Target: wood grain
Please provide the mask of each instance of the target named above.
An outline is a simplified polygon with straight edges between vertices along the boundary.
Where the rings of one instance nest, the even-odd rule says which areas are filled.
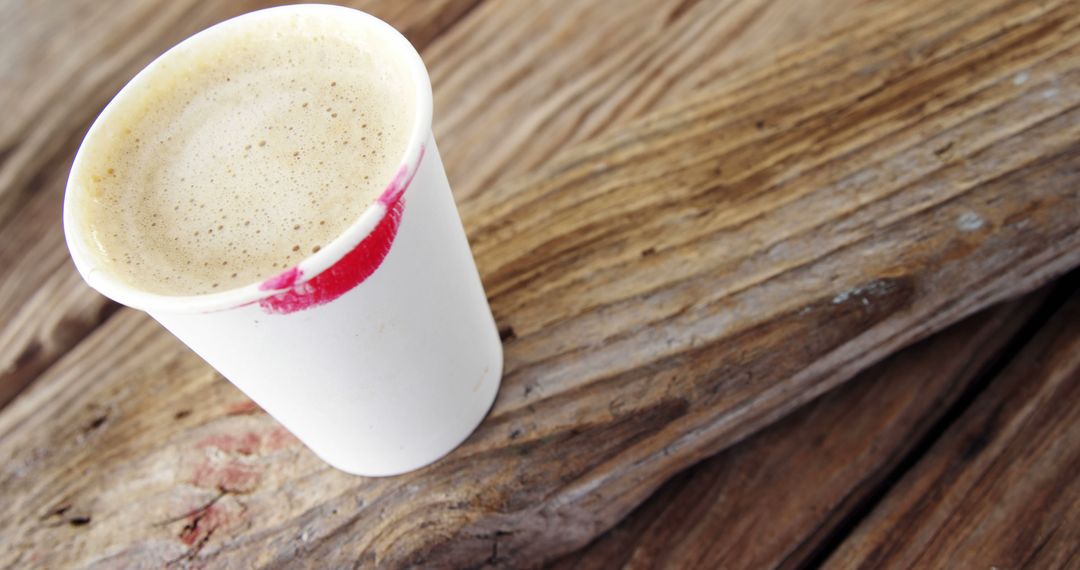
[[[432,75],[437,106],[434,125],[456,194],[464,198],[490,189],[492,183],[531,171],[567,145],[617,128],[643,112],[709,85],[723,85],[749,68],[732,65],[737,60],[770,60],[776,50],[847,25],[840,16],[854,11],[858,21],[873,18],[897,0],[866,6],[865,0],[814,0],[813,5],[755,0],[725,0],[718,2],[596,0],[570,3],[557,0],[531,2],[456,0],[416,3],[376,0],[351,3],[396,24],[421,49]],[[160,8],[150,2],[76,2],[56,11],[28,1],[0,4],[0,54],[12,64],[1,70],[0,106],[19,110],[0,129],[0,407],[116,309],[76,278],[59,233],[61,198],[70,160],[89,122],[123,83],[154,56],[188,34],[227,17],[271,4],[261,0],[224,3],[183,1]]]
[[[553,564],[550,570],[588,570],[664,568],[805,568],[843,524],[877,493],[889,477],[990,364],[1002,357],[1002,352],[1046,296],[1038,294],[981,313],[891,357],[762,432],[673,478],[632,514],[586,548]]]
[[[877,567],[972,568],[1076,568],[1080,558],[1080,411],[1080,294],[1076,295],[967,412],[905,477],[826,564],[827,568]]]
[[[465,445],[431,468],[389,480],[350,477],[329,470],[145,318],[123,309],[60,361],[0,417],[0,490],[16,499],[4,506],[0,532],[19,541],[0,550],[0,564],[158,566],[169,560],[181,565],[520,566],[580,547],[612,525],[668,477],[810,401],[888,353],[1005,297],[1028,290],[1080,262],[1076,183],[1080,178],[1079,7],[1070,2],[913,2],[853,33],[814,43],[751,75],[596,142],[579,146],[536,176],[490,188],[463,201],[462,212],[496,314],[506,337],[507,373],[492,415]]]
[[[497,183],[535,172],[568,146],[616,130],[649,111],[681,101],[689,94],[741,81],[759,65],[770,61],[802,40],[858,30],[864,22],[883,17],[900,1],[872,2],[865,0],[805,0],[798,2],[778,2],[770,0],[597,0],[578,2],[543,0],[529,2],[526,10],[520,2],[486,1],[424,54],[435,86],[436,132],[456,195],[461,199],[488,190]]]

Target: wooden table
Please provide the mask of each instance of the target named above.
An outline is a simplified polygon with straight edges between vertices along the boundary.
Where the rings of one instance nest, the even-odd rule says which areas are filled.
[[[84,286],[67,258],[58,222],[64,179],[84,130],[113,93],[154,56],[196,30],[268,2],[74,0],[63,3],[0,1],[0,393],[0,527],[0,567],[580,567],[1076,567],[1080,564],[1080,277],[1067,272],[1080,263],[1080,4],[1068,1],[662,0],[458,0],[353,2],[400,27],[420,49],[431,71],[436,100],[435,131],[502,335],[508,367],[491,416],[465,445],[435,465],[395,479],[366,479],[334,472],[146,316],[107,301]]]

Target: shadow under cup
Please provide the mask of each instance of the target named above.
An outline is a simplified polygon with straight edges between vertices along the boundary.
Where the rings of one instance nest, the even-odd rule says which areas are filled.
[[[431,130],[431,86],[425,67],[412,45],[391,26],[363,12],[337,6],[299,5],[257,11],[223,22],[182,42],[178,47],[191,45],[215,34],[244,32],[252,22],[280,20],[284,25],[298,18],[328,19],[390,47],[397,64],[408,66],[415,89],[415,117],[401,164],[378,198],[338,237],[291,268],[241,287],[204,295],[174,296],[139,290],[109,272],[96,253],[81,217],[80,203],[87,199],[76,177],[88,148],[102,143],[95,138],[114,116],[126,93],[178,48],[155,60],[125,87],[94,122],[75,159],[64,202],[64,227],[68,246],[78,271],[91,286],[113,300],[148,313],[299,438],[328,464],[350,473],[375,476],[398,474],[427,465],[454,449],[477,427],[495,399],[502,372],[502,347]]]

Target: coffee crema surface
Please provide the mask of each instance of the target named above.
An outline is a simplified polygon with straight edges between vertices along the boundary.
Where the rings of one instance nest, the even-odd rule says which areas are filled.
[[[250,19],[239,26],[225,23],[179,45],[153,64],[122,91],[85,143],[71,178],[78,191],[77,223],[103,269],[134,288],[165,295],[192,295],[216,292],[259,282],[293,266],[340,235],[377,198],[396,173],[408,145],[415,113],[415,87],[406,69],[374,33],[366,36],[324,17],[292,15]]]

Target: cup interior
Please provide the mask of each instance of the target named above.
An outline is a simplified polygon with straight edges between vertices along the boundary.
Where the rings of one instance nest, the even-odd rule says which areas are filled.
[[[140,289],[116,275],[102,259],[86,220],[86,201],[91,199],[82,180],[83,169],[96,146],[108,143],[109,129],[131,112],[131,101],[149,86],[169,76],[169,66],[182,59],[188,51],[198,49],[225,36],[240,34],[273,34],[300,25],[315,23],[360,42],[371,42],[374,56],[389,58],[393,66],[404,70],[414,102],[406,149],[398,162],[398,171],[415,170],[423,156],[423,148],[431,133],[431,88],[427,72],[419,55],[407,39],[386,23],[366,13],[344,7],[314,4],[277,7],[249,13],[218,24],[188,38],[153,61],[124,87],[104,109],[89,130],[75,158],[65,193],[63,220],[66,240],[76,268],[90,286],[117,302],[150,312],[210,312],[246,305],[279,292],[264,285],[273,275],[263,275],[248,284],[216,292],[196,295],[166,295]],[[386,213],[386,206],[375,200],[338,236],[288,270],[303,276],[300,282],[314,277],[331,267],[369,234]],[[395,180],[387,179],[383,183],[389,187]]]

